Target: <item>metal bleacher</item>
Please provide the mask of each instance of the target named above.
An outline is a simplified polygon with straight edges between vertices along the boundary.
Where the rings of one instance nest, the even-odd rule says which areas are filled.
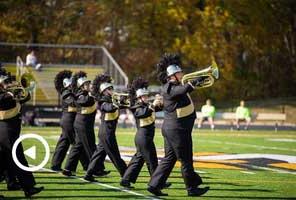
[[[28,47],[38,48],[40,53],[37,57],[43,66],[41,71],[37,71],[30,67],[26,67],[24,63],[25,56],[24,52],[20,53],[17,57],[17,61],[15,66],[15,70],[10,71],[15,71],[17,76],[25,72],[31,72],[36,81],[36,90],[34,94],[35,100],[27,103],[36,106],[55,106],[59,105],[59,98],[54,86],[54,76],[60,71],[66,69],[76,72],[82,70],[86,72],[91,81],[97,74],[105,72],[109,74],[113,77],[115,88],[124,88],[128,83],[128,77],[110,54],[107,49],[102,46],[86,45],[65,45],[43,44],[6,43],[0,42],[0,47],[23,48],[23,51]],[[13,67],[14,64],[6,62],[7,66]],[[70,54],[73,58],[68,58]],[[57,57],[57,52],[59,53]]]
[[[57,125],[61,114],[59,98],[54,86],[54,80],[55,76],[59,71],[67,69],[76,72],[82,70],[86,72],[90,80],[93,80],[97,74],[107,72],[113,79],[114,87],[120,90],[128,85],[128,77],[121,68],[105,47],[94,45],[74,45],[52,44],[20,43],[14,43],[0,42],[0,50],[6,52],[5,57],[1,57],[1,61],[7,70],[18,77],[22,74],[27,72],[31,73],[36,81],[36,88],[32,95],[32,100],[26,103],[22,110],[24,115],[34,112],[36,113],[36,120],[40,123],[36,125],[45,126],[51,124]],[[42,64],[42,71],[37,71],[33,68],[25,65],[26,56],[33,47],[37,52],[38,61]]]

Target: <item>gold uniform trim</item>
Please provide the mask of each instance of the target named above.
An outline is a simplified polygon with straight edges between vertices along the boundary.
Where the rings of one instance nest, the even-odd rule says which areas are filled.
[[[97,103],[93,104],[92,106],[86,107],[81,107],[81,114],[90,114],[96,111],[97,105]]]
[[[186,106],[176,109],[177,118],[182,118],[188,116],[194,112],[194,106],[191,98],[187,93],[187,95],[190,100],[190,104]]]
[[[2,120],[9,119],[14,117],[20,113],[21,107],[20,103],[16,103],[16,106],[15,107],[8,110],[4,110],[0,111],[0,120]]]
[[[116,111],[112,112],[105,113],[104,121],[105,119],[105,121],[109,121],[117,119],[119,115],[119,112],[117,108]]]
[[[77,108],[75,107],[69,106],[68,108],[68,112],[77,112]]]
[[[140,125],[140,127],[142,127],[150,125],[155,122],[155,112],[153,112],[152,111],[151,116],[144,118],[139,119]]]

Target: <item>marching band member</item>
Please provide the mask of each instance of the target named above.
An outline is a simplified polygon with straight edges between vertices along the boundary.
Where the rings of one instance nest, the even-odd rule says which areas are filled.
[[[0,147],[0,159],[2,162],[0,163],[0,183],[5,179],[5,175],[4,174],[6,169],[5,168],[4,163],[2,163],[3,162],[5,161],[5,153],[2,149],[1,144]],[[2,195],[0,195],[0,200],[4,199],[4,196]],[[1,71],[1,67],[0,65],[0,69]]]
[[[137,132],[135,136],[135,143],[137,151],[129,163],[128,167],[121,180],[120,185],[128,188],[132,188],[131,183],[135,183],[142,168],[145,161],[149,172],[151,176],[156,168],[158,164],[158,160],[155,145],[153,140],[155,133],[155,112],[156,112],[162,109],[162,103],[159,99],[155,99],[151,105],[149,101],[148,81],[142,78],[138,78],[133,81],[129,90],[130,95],[135,101],[130,109],[134,115],[136,120]]]
[[[94,98],[90,93],[90,81],[88,80],[85,72],[80,71],[74,75],[74,82],[77,86],[78,90],[75,97],[75,103],[77,108],[77,112],[74,123],[75,137],[75,142],[69,154],[65,169],[63,171],[64,176],[72,176],[76,169],[79,158],[85,153],[88,163],[89,163],[92,155],[96,148],[95,142],[94,125],[96,113],[97,105]],[[104,170],[103,162],[98,169],[99,170]]]
[[[5,179],[7,186],[7,190],[12,191],[16,191],[21,189],[21,186],[17,180],[17,179],[14,172],[11,168],[5,169],[3,165],[2,167],[0,163],[0,167],[2,170],[1,172],[3,180]],[[0,73],[2,76],[3,77],[10,77],[10,73],[9,72],[7,73],[5,69],[4,67],[3,69],[1,62],[0,64]],[[4,156],[3,159],[5,158],[5,152],[2,152],[3,156]],[[0,181],[1,183],[1,179],[0,177]],[[0,148],[1,150],[1,146]]]
[[[119,172],[122,177],[127,167],[125,162],[121,158],[117,142],[115,133],[118,119],[119,115],[119,110],[122,106],[113,103],[112,97],[113,91],[113,86],[111,82],[112,81],[111,77],[105,74],[97,75],[93,83],[93,93],[99,94],[98,99],[99,108],[101,112],[101,122],[98,135],[99,141],[96,150],[93,155],[90,162],[86,175],[84,177],[85,180],[90,181],[95,181],[94,177],[94,173],[97,169],[100,164],[104,162],[106,155],[107,154],[116,168]]]
[[[157,65],[158,77],[162,84],[162,92],[164,108],[164,121],[162,127],[162,132],[164,139],[165,156],[161,161],[152,176],[147,189],[148,191],[157,196],[167,196],[167,194],[161,192],[162,187],[165,183],[178,159],[181,163],[181,170],[185,185],[189,196],[199,196],[205,193],[209,190],[209,187],[203,188],[197,187],[202,183],[202,179],[194,170],[193,163],[192,140],[192,129],[196,118],[196,114],[193,103],[189,94],[189,93],[193,91],[195,86],[199,85],[202,80],[198,78],[183,85],[181,83],[183,73],[182,73],[180,57],[174,54],[165,54]]]
[[[73,85],[71,75],[72,77],[72,72],[68,70],[63,70],[57,74],[54,81],[55,87],[57,91],[61,97],[62,115],[60,123],[62,129],[62,133],[58,141],[52,158],[51,169],[55,171],[62,171],[61,167],[62,163],[66,156],[66,154],[70,146],[70,144],[74,144],[75,138],[75,132],[73,126],[77,110],[75,104],[75,95],[73,91],[75,89],[71,87]],[[87,169],[88,163],[84,153],[80,158],[81,163],[84,169]],[[78,164],[73,164],[76,165]]]
[[[30,95],[27,91],[25,95],[21,100],[18,89],[12,90],[8,90],[13,84],[12,78],[9,74],[1,73],[0,78],[0,133],[0,145],[2,153],[2,158],[1,162],[2,168],[6,169],[10,173],[14,174],[19,182],[23,190],[26,197],[31,197],[31,196],[40,192],[45,188],[41,187],[35,187],[36,183],[33,174],[18,167],[14,162],[11,154],[13,145],[20,135],[21,127],[21,117],[20,113],[22,104],[30,100]],[[22,144],[21,142],[16,150],[17,156],[19,160],[24,166],[29,166],[24,154]]]

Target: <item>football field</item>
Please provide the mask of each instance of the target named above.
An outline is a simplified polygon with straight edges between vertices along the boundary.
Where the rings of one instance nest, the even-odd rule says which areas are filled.
[[[202,186],[210,186],[210,191],[203,196],[198,198],[209,199],[296,199],[296,131],[246,131],[194,130],[193,135],[194,165],[196,170],[202,176],[204,183]],[[108,159],[105,165],[107,170],[111,170],[111,173],[105,177],[97,178],[98,183],[88,183],[83,180],[84,172],[79,163],[79,169],[76,176],[68,178],[61,174],[50,171],[50,160],[42,170],[34,173],[38,185],[46,187],[44,191],[32,198],[35,199],[106,199],[158,199],[146,191],[149,175],[145,165],[133,189],[127,190],[119,186],[120,176]],[[162,190],[170,195],[161,199],[196,199],[196,197],[188,198],[180,171],[180,163],[177,162],[175,167],[168,180],[173,185],[168,189]],[[135,151],[134,144],[134,139],[135,129],[126,129],[118,128],[117,133],[117,138],[121,154],[123,158],[127,163]],[[24,127],[21,134],[33,133],[41,135],[49,144],[52,156],[56,143],[61,131],[59,127]],[[4,195],[6,199],[25,199],[22,191],[6,191],[6,185],[3,181],[0,185],[0,194]],[[159,129],[157,129],[154,141],[157,147],[159,160],[163,157],[163,139]],[[43,159],[44,149],[41,145],[37,145],[37,157],[35,161],[30,158],[27,158],[30,164],[38,163]],[[23,143],[25,149],[35,145],[36,141],[25,140]]]

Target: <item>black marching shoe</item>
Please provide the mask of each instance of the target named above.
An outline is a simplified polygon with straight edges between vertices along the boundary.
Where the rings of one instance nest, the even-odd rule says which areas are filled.
[[[99,171],[92,174],[94,177],[100,177],[105,176],[111,173],[111,171],[107,170],[109,171],[102,170],[104,171]]]
[[[5,176],[4,175],[0,175],[0,182],[4,181],[5,180]]]
[[[131,183],[129,181],[125,180],[121,180],[120,185],[126,188],[131,189],[135,187],[131,186]]]
[[[84,180],[91,182],[98,182],[95,178],[94,176],[90,175],[88,175],[88,174],[84,176]]]
[[[188,190],[188,196],[200,196],[206,193],[209,189],[209,187],[204,187],[206,188],[196,188]]]
[[[61,167],[56,166],[51,166],[51,170],[58,172],[64,171],[60,168]]]
[[[40,193],[43,189],[44,191],[44,187],[33,187],[27,190],[24,190],[24,193],[27,198],[28,198],[34,195],[35,194],[36,194]]]
[[[71,176],[75,176],[75,174],[68,170],[64,170],[63,169],[62,174],[69,177]]]
[[[16,191],[21,190],[21,185],[17,182],[9,185],[7,185],[7,190],[12,191]]]
[[[150,185],[147,189],[148,191],[156,196],[168,196],[168,194],[164,193],[159,189],[157,189],[151,186]]]
[[[172,184],[173,183],[167,182],[166,182],[162,188],[162,189],[169,188]]]

